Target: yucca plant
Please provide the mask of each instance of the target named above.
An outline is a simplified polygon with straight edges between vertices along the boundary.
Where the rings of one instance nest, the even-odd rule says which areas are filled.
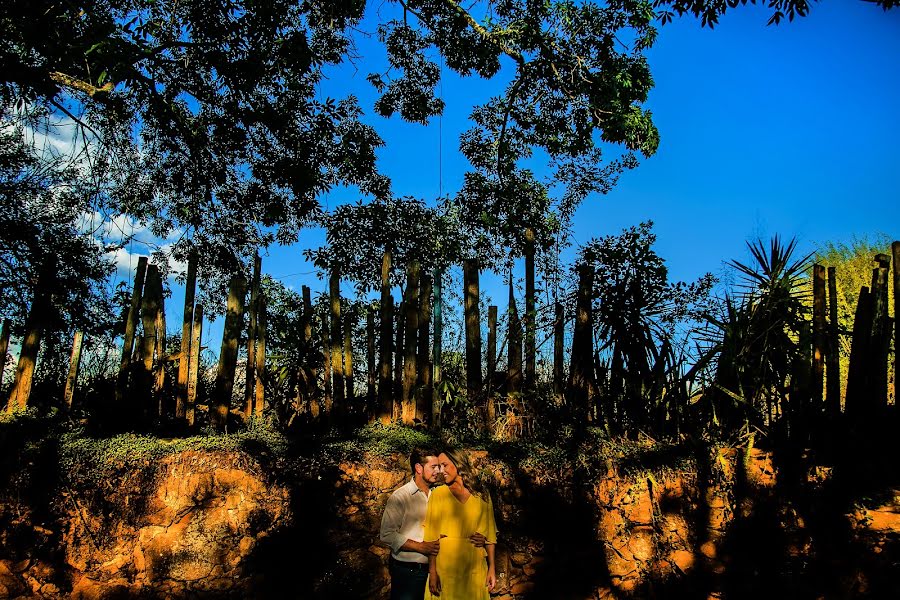
[[[724,425],[734,427],[747,425],[764,426],[791,407],[785,403],[790,400],[789,385],[796,384],[803,374],[798,372],[798,365],[803,365],[803,344],[809,342],[802,333],[809,314],[803,285],[811,264],[812,253],[795,259],[797,240],[792,238],[786,245],[776,235],[767,246],[760,239],[747,244],[754,262],[746,264],[734,260],[728,264],[742,277],[735,295],[726,298],[722,314],[707,319],[717,333],[709,350],[717,356],[717,364],[710,397],[714,404],[714,413]]]

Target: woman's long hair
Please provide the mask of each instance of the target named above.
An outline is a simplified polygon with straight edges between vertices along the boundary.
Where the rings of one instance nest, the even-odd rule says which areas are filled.
[[[464,451],[456,449],[446,449],[442,451],[454,464],[466,488],[472,493],[484,501],[489,502],[489,491],[484,482],[475,472],[468,453]]]

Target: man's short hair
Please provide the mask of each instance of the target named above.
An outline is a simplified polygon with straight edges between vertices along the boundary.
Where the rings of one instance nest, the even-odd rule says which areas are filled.
[[[424,447],[420,446],[412,449],[409,456],[410,469],[412,474],[415,475],[415,464],[424,464],[426,458],[430,456],[436,457],[441,453],[432,447]]]

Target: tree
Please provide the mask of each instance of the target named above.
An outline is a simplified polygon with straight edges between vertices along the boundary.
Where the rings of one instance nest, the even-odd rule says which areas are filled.
[[[689,13],[696,18],[700,19],[702,25],[712,28],[718,23],[718,18],[727,11],[740,5],[757,4],[757,0],[654,0],[653,4],[654,8],[660,8],[659,17],[663,23],[671,22],[675,13],[681,16]],[[811,6],[817,0],[764,0],[767,7],[774,10],[768,21],[768,25],[779,24],[787,16],[788,20],[792,21],[797,17],[804,17],[809,14]],[[863,0],[882,7],[886,11],[900,5],[900,0]]]
[[[700,321],[700,315],[710,304],[710,292],[716,280],[709,273],[692,283],[670,282],[664,260],[652,249],[657,237],[652,232],[652,222],[648,221],[624,231],[619,235],[590,240],[580,251],[581,260],[594,272],[592,294],[594,319],[597,324],[598,351],[609,374],[606,393],[606,401],[617,405],[619,421],[628,426],[647,427],[653,417],[665,418],[665,408],[661,402],[671,384],[681,378],[677,349],[687,343],[684,331],[679,331],[679,324]]]

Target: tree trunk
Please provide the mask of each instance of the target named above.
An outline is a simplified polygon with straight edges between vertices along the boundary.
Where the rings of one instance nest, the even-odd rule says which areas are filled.
[[[301,327],[303,338],[303,349],[297,375],[296,405],[298,412],[302,413],[306,412],[311,414],[312,410],[311,405],[314,401],[317,377],[317,371],[313,365],[312,338],[312,324],[313,318],[310,287],[303,285],[302,290],[302,298]]]
[[[116,404],[121,404],[126,396],[132,355],[134,351],[134,339],[140,312],[144,284],[148,262],[147,257],[141,256],[138,260],[129,310],[126,318],[123,347],[116,387]]]
[[[826,333],[826,268],[816,263],[813,267],[813,337],[811,397],[813,414],[817,414],[822,411],[824,402],[823,394],[824,390]]]
[[[75,331],[72,349],[70,357],[70,364],[64,394],[64,400],[66,411],[71,413],[74,393],[77,381],[81,356],[83,339],[83,331]]]
[[[431,296],[432,292],[432,280],[430,274],[423,271],[420,275],[420,310],[418,318],[418,330],[417,341],[418,345],[417,358],[418,376],[417,374],[416,416],[424,423],[432,425],[432,365],[430,361],[430,324],[432,308]]]
[[[393,385],[391,367],[393,336],[393,299],[391,295],[390,281],[391,257],[390,252],[384,252],[381,275],[380,324],[379,355],[379,401],[378,418],[384,425],[391,422],[393,409]]]
[[[828,267],[827,271],[828,285],[829,314],[830,324],[828,331],[828,339],[826,361],[826,408],[829,415],[836,418],[841,414],[840,350],[840,336],[839,329],[836,272],[835,267]]]
[[[412,424],[416,416],[415,400],[413,395],[417,377],[417,338],[419,323],[419,288],[420,268],[417,261],[411,261],[407,266],[407,282],[404,301],[405,311],[405,336],[401,418],[403,424]]]
[[[199,372],[199,361],[201,349],[203,314],[203,305],[198,303],[194,308],[193,315],[193,322],[191,336],[191,346],[189,362],[189,370],[187,384],[187,399],[185,413],[185,421],[189,427],[193,427],[195,420],[195,413]]]
[[[243,324],[244,307],[247,284],[245,277],[241,275],[237,275],[231,278],[229,289],[222,342],[215,385],[215,391],[213,401],[209,404],[210,414],[210,423],[218,432],[227,431],[228,416],[231,405],[238,354],[238,350]]]
[[[321,322],[320,338],[322,347],[323,361],[323,401],[319,412],[326,421],[331,419],[332,415],[333,402],[332,367],[331,345],[329,331],[329,317],[330,307],[325,307],[320,316]]]
[[[2,329],[0,329],[0,380],[2,380],[2,375],[5,370],[7,356],[8,356],[9,341],[11,332],[11,325],[10,320],[7,318],[3,320]]]
[[[343,346],[340,287],[340,277],[337,271],[333,270],[330,277],[329,286],[330,309],[331,342],[330,353],[333,384],[332,389],[333,402],[332,411],[332,417],[340,422],[346,414],[345,379],[342,350]]]
[[[535,261],[535,235],[533,229],[529,227],[525,231],[525,317],[524,321],[525,327],[525,389],[534,390],[536,383],[536,316]]]
[[[254,259],[254,264],[250,294],[249,311],[249,326],[247,338],[247,357],[245,371],[245,384],[243,408],[243,415],[246,422],[253,416],[253,404],[255,396],[254,387],[256,383],[255,369],[256,365],[256,355],[258,320],[258,310],[260,291],[261,267],[261,257],[257,254]]]
[[[166,350],[166,335],[167,329],[162,279],[158,276],[156,284],[157,286],[153,291],[157,299],[156,333],[156,346],[155,350],[156,360],[154,371],[154,383],[153,392],[157,415],[162,418],[166,412],[164,404],[166,397],[164,393],[166,377],[165,366],[168,358]]]
[[[188,392],[188,378],[190,367],[191,348],[194,306],[196,290],[197,268],[197,257],[196,252],[192,251],[188,260],[187,276],[185,290],[181,345],[181,351],[178,368],[176,392],[176,405],[175,414],[177,419],[184,419],[186,414],[186,408]]]
[[[473,259],[466,259],[463,266],[464,278],[464,298],[466,358],[466,368],[467,396],[470,402],[475,401],[480,393],[483,385],[481,365],[481,338],[479,304],[479,269],[478,262]]]

